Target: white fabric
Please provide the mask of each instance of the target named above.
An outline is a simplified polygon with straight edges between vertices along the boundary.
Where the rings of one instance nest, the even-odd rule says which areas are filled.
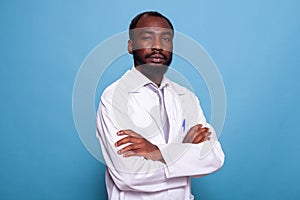
[[[97,114],[97,134],[107,166],[106,179],[108,199],[117,200],[133,200],[137,199],[148,200],[165,200],[169,199],[176,200],[183,200],[194,199],[191,193],[190,176],[201,176],[212,173],[220,168],[224,162],[224,155],[213,128],[207,123],[197,98],[193,93],[164,77],[161,84],[164,89],[164,97],[166,110],[169,121],[169,135],[168,144],[164,139],[160,123],[157,119],[157,110],[159,103],[157,95],[144,86],[152,82],[134,68],[126,72],[123,77],[108,87],[103,93]],[[120,148],[115,147],[114,143],[122,138],[116,134],[119,130],[130,129],[138,133],[154,144],[158,146],[162,154],[166,164],[159,161],[148,160],[143,157],[137,156],[125,158],[117,153]],[[183,138],[190,128],[197,124],[202,124],[210,129],[213,133],[210,140],[199,144],[192,144],[182,143]]]

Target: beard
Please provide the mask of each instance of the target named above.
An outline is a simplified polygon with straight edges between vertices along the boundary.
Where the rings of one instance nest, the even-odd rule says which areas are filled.
[[[158,76],[163,75],[167,72],[168,68],[172,61],[173,52],[172,54],[172,51],[169,58],[165,55],[161,53],[158,53],[163,56],[166,61],[164,62],[166,63],[148,63],[144,60],[146,59],[156,53],[152,53],[145,56],[145,58],[144,58],[139,54],[138,50],[133,50],[133,56],[135,65],[140,67],[139,68],[141,69],[143,74],[147,76]]]

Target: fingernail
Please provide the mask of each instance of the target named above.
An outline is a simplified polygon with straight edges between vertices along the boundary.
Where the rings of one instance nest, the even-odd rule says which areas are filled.
[[[117,135],[120,135],[124,132],[120,131],[119,131],[118,130]]]

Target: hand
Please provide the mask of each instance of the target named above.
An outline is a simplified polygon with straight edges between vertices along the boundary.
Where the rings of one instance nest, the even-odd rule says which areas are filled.
[[[210,140],[210,138],[211,132],[209,132],[209,128],[205,127],[204,128],[202,124],[198,124],[190,128],[190,129],[183,140],[183,143],[190,143],[197,144],[206,141]]]
[[[120,136],[124,135],[128,135],[115,143],[115,146],[118,147],[128,143],[130,144],[126,146],[118,151],[118,154],[123,154],[124,157],[137,156],[142,156],[146,158],[151,160],[164,162],[162,155],[158,147],[147,140],[137,133],[131,130],[122,130],[116,133]]]

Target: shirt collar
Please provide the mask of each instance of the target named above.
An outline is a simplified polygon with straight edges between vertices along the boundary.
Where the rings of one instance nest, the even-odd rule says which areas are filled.
[[[131,87],[131,91],[129,92],[134,92],[140,88],[144,87],[145,85],[152,84],[157,87],[157,85],[149,79],[134,67],[129,71],[129,72],[134,81],[134,87]],[[160,89],[164,88],[170,85],[170,80],[163,76],[163,78],[161,84],[159,88]]]

